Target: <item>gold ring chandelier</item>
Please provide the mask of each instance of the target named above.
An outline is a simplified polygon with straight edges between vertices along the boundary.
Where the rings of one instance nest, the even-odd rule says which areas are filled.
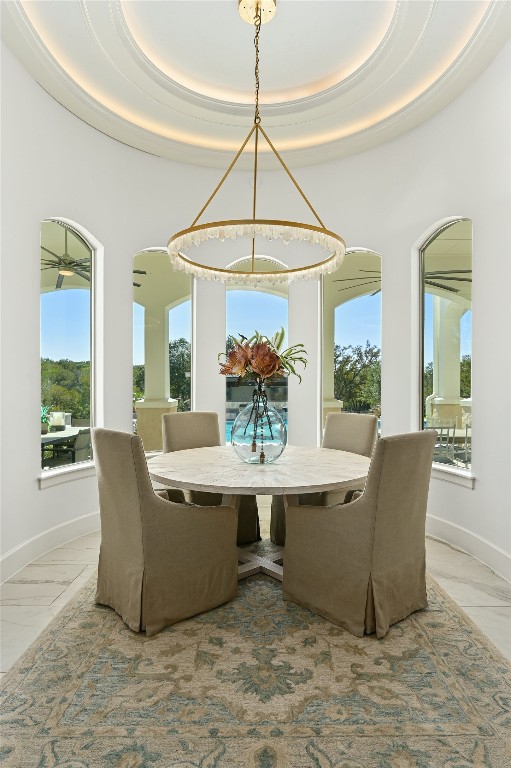
[[[254,24],[255,66],[255,111],[253,125],[227,170],[190,227],[171,236],[167,248],[173,267],[201,279],[214,280],[228,284],[246,284],[250,285],[288,283],[298,279],[312,279],[334,271],[341,265],[345,252],[345,243],[340,236],[326,228],[261,125],[259,109],[259,40],[261,24],[269,21],[275,16],[276,0],[239,0],[239,13],[243,20]],[[256,218],[259,140],[262,136],[316,219],[317,224],[308,224],[280,219]],[[252,137],[254,141],[252,216],[247,218],[198,223],[200,219],[224,183]],[[205,257],[201,260],[195,257],[195,249],[212,240],[217,240],[221,243],[239,238],[251,240],[251,255],[241,258],[237,255],[231,266],[218,267]],[[280,259],[276,260],[269,256],[266,249],[270,241],[280,241],[284,246],[292,243],[303,251],[303,246],[313,246],[315,257],[307,256],[306,263],[298,266],[289,266]],[[260,237],[266,241],[264,255],[256,256],[256,241]],[[278,267],[278,271],[261,271],[256,267],[269,262]],[[187,254],[191,249],[194,253],[194,257]]]

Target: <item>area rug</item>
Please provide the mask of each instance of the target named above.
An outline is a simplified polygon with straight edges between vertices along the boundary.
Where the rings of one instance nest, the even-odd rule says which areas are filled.
[[[17,768],[351,768],[506,768],[511,765],[511,668],[435,582],[429,582],[429,608],[394,626],[382,641],[370,636],[360,639],[302,608],[282,601],[280,583],[259,574],[240,583],[236,600],[204,615],[183,622],[150,638],[131,632],[112,610],[94,605],[94,579],[63,610],[3,681],[1,765]]]

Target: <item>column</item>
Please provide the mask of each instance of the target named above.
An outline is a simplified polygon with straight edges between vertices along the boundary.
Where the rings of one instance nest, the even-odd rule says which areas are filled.
[[[158,307],[146,306],[144,320],[144,346],[145,368],[145,400],[167,400],[170,394],[169,389],[168,326],[168,312],[165,307]]]
[[[323,429],[325,424],[327,414],[331,412],[336,413],[342,410],[343,402],[335,398],[334,389],[334,357],[335,335],[335,305],[330,297],[326,296],[324,290],[323,301],[323,339],[322,343],[323,357],[323,393],[322,422]]]
[[[162,433],[161,418],[164,413],[176,411],[178,402],[169,397],[168,310],[163,306],[150,306],[145,307],[144,322],[144,345],[145,377],[144,400],[135,402],[137,418],[137,434],[142,438],[145,451],[153,451],[162,450]]]
[[[321,437],[321,406],[322,402],[321,379],[322,351],[322,289],[320,280],[302,280],[289,284],[288,323],[289,346],[303,342],[308,353],[308,364],[304,372],[300,363],[296,368],[302,376],[301,385],[297,377],[290,375],[288,383],[288,440],[290,444],[306,446],[319,446]]]
[[[197,411],[215,411],[219,414],[220,433],[223,443],[225,439],[225,418],[226,386],[225,377],[219,374],[218,353],[225,352],[226,340],[226,289],[222,283],[193,278],[192,291],[192,410]]]
[[[431,418],[452,422],[456,421],[461,427],[460,380],[460,320],[466,308],[455,302],[438,296],[433,296],[433,395],[428,400],[428,412]]]

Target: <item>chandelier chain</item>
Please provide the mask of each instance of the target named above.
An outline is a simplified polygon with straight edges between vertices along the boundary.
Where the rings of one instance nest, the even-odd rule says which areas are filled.
[[[261,24],[261,8],[260,3],[257,3],[256,14],[254,18],[255,34],[254,38],[255,54],[255,109],[254,124],[259,125],[261,121],[259,110],[259,90],[260,86],[259,75],[259,39]]]

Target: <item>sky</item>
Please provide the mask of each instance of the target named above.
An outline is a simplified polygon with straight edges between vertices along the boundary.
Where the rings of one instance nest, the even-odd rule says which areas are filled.
[[[41,295],[41,356],[56,360],[67,359],[78,361],[89,359],[90,334],[89,325],[89,305],[90,295],[88,289],[77,289],[50,292]],[[228,290],[227,295],[227,334],[251,336],[255,329],[271,337],[282,325],[287,331],[287,301],[281,297],[249,291]],[[341,345],[365,345],[367,340],[374,345],[380,346],[381,293],[374,296],[365,296],[337,308],[335,314],[335,343]],[[170,311],[169,324],[170,339],[183,338],[191,340],[191,306],[189,300]],[[133,323],[134,335],[134,364],[142,363],[144,358],[143,329],[143,308],[134,303]],[[425,362],[432,360],[432,297],[427,293],[425,309]],[[461,323],[461,355],[470,354],[471,342],[471,311],[463,316]]]
[[[90,289],[68,289],[59,291],[53,291],[42,294],[40,298],[41,314],[41,357],[49,358],[53,360],[68,359],[76,362],[90,360]]]

